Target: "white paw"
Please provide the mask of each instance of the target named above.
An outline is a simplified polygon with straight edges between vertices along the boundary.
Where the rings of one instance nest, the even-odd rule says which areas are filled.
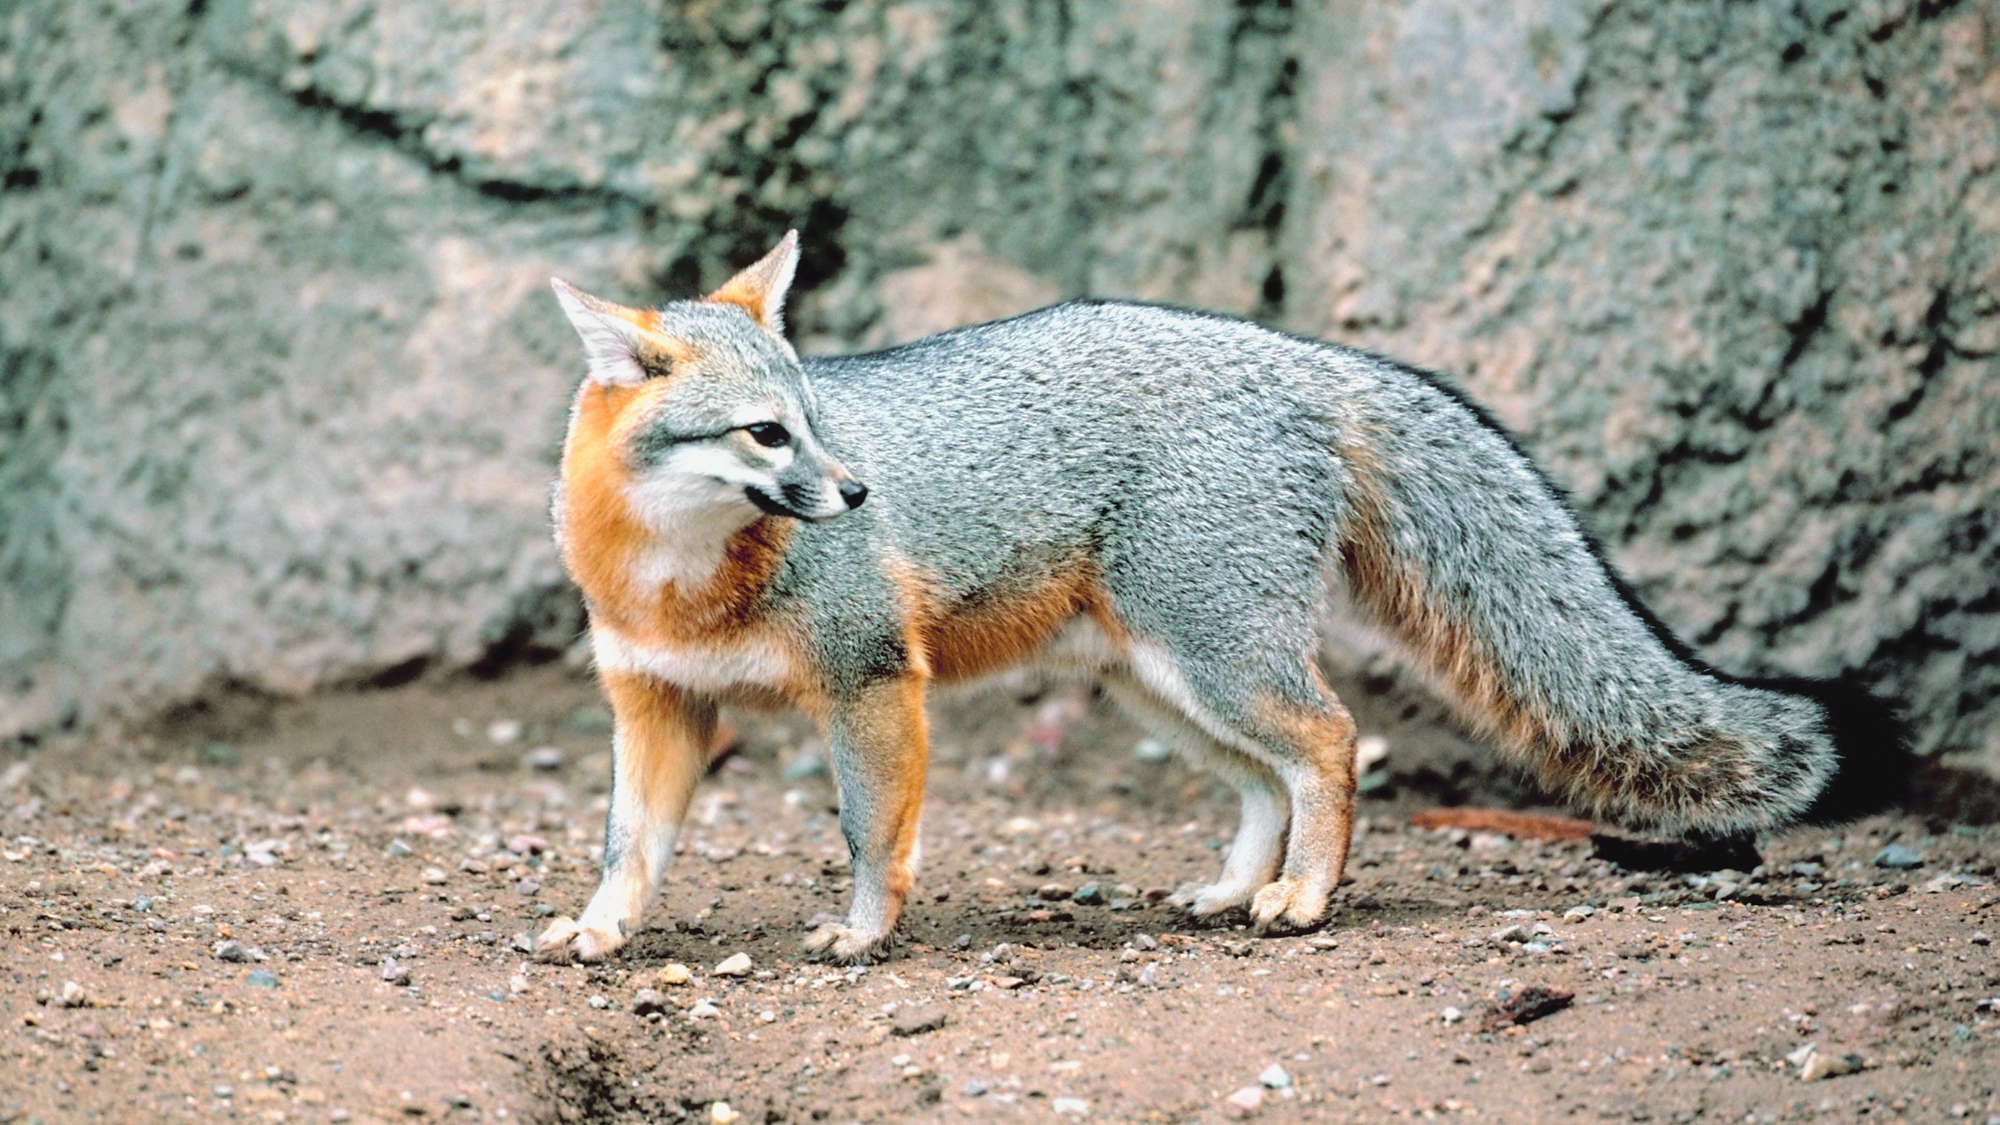
[[[1304,884],[1287,879],[1280,879],[1265,886],[1256,893],[1250,907],[1252,923],[1258,932],[1306,930],[1317,926],[1326,911],[1328,895],[1323,891],[1315,891]]]
[[[1170,904],[1184,908],[1194,917],[1206,919],[1249,904],[1254,894],[1254,888],[1246,886],[1219,884],[1185,884],[1169,900]]]
[[[801,943],[808,954],[825,960],[851,964],[875,960],[887,951],[891,936],[887,933],[871,934],[840,923],[827,923],[812,931]]]
[[[557,917],[536,940],[536,953],[541,959],[559,961],[574,960],[588,962],[602,960],[623,945],[627,939],[618,927],[606,928],[584,924],[567,917]]]

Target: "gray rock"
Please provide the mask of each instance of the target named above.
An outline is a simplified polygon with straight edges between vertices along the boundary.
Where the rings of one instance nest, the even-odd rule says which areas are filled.
[[[1872,862],[1876,867],[1895,870],[1906,870],[1921,867],[1925,861],[1924,855],[1911,847],[1897,843],[1891,843],[1883,848],[1873,857]]]
[[[1076,904],[1089,906],[1102,905],[1107,902],[1107,896],[1101,884],[1093,882],[1080,886],[1070,898]]]

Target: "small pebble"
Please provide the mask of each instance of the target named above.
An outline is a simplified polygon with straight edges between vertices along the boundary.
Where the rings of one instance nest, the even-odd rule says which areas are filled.
[[[946,1010],[942,1006],[933,1004],[905,1005],[897,1011],[891,1025],[892,1034],[906,1037],[919,1035],[940,1029],[946,1024],[948,1017]]]
[[[747,977],[752,969],[752,960],[747,953],[737,952],[716,965],[712,971],[712,975],[720,977]]]
[[[669,963],[658,970],[656,975],[659,982],[665,986],[678,986],[687,984],[691,979],[691,970],[685,964],[677,963]]]
[[[587,999],[587,1003],[590,1008],[597,1010],[604,1010],[610,1007],[610,1001],[605,997],[601,995],[592,995]]]
[[[428,867],[423,870],[421,877],[423,882],[430,885],[443,885],[449,882],[449,875],[443,870],[436,867]]]
[[[973,1079],[965,1082],[961,1089],[963,1095],[970,1098],[977,1098],[989,1093],[992,1087],[990,1083],[979,1079]]]
[[[1077,889],[1072,896],[1072,901],[1079,905],[1091,906],[1104,904],[1107,900],[1105,892],[1100,884],[1094,882],[1085,884]]]
[[[730,1125],[739,1120],[740,1116],[730,1105],[727,1101],[716,1101],[709,1106],[709,1120],[712,1125]]]
[[[522,879],[515,885],[515,889],[518,894],[525,897],[531,897],[539,893],[543,885],[534,879]]]
[[[382,960],[380,974],[382,981],[401,986],[409,986],[411,982],[411,971],[409,965],[392,957],[387,957]]]
[[[497,746],[511,745],[519,740],[523,733],[523,725],[518,721],[510,719],[500,719],[492,722],[487,726],[486,733],[489,742]]]
[[[278,980],[272,972],[262,969],[257,969],[248,973],[245,979],[249,986],[270,989],[275,989],[278,985]]]
[[[1814,1052],[1800,1070],[1801,1081],[1813,1081],[1857,1073],[1864,1067],[1861,1055],[1851,1053],[1835,1055]]]
[[[721,1013],[718,1007],[707,1001],[699,1001],[688,1009],[687,1016],[690,1020],[699,1020],[719,1017]]]
[[[523,768],[544,771],[560,770],[566,757],[562,750],[553,746],[540,746],[529,750],[523,756],[521,762]]]
[[[248,946],[236,939],[226,939],[216,943],[212,948],[213,955],[220,960],[233,963],[250,963],[267,961],[268,957],[260,948]]]
[[[76,981],[65,981],[61,987],[60,1000],[61,1006],[65,1008],[77,1008],[90,1006],[90,998],[86,992]]]
[[[1284,1089],[1292,1085],[1292,1080],[1288,1073],[1279,1065],[1274,1063],[1267,1067],[1258,1075],[1258,1079],[1262,1086],[1271,1089]]]
[[[1088,1103],[1082,1099],[1071,1097],[1056,1097],[1051,1100],[1051,1110],[1059,1115],[1083,1116],[1088,1114]]]
[[[1264,1090],[1258,1086],[1246,1086],[1235,1091],[1224,1100],[1224,1111],[1227,1116],[1240,1118],[1251,1116],[1261,1109],[1265,1097]]]
[[[825,759],[816,751],[808,750],[800,753],[786,762],[782,768],[781,775],[786,781],[799,781],[824,776],[829,772]]]
[[[1050,882],[1042,885],[1035,890],[1035,897],[1048,902],[1057,902],[1069,899],[1073,893],[1072,889],[1061,883]]]
[[[635,991],[630,1009],[635,1015],[644,1016],[656,1013],[664,1013],[669,1007],[664,995],[655,989],[643,986]]]
[[[414,849],[401,839],[393,839],[388,846],[388,854],[399,858],[408,857],[414,854]]]

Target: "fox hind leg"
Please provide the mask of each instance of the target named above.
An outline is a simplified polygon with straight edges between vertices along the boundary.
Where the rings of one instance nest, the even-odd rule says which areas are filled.
[[[1239,826],[1220,874],[1213,883],[1184,885],[1169,901],[1204,919],[1250,904],[1259,890],[1276,879],[1284,850],[1290,811],[1290,799],[1279,777],[1263,763],[1217,740],[1183,712],[1128,676],[1109,675],[1102,681],[1108,693],[1140,722],[1176,746],[1191,763],[1219,777],[1238,791],[1240,800]]]
[[[1132,675],[1155,702],[1179,712],[1184,722],[1209,737],[1213,752],[1204,764],[1217,767],[1243,791],[1245,815],[1238,846],[1246,861],[1226,868],[1225,883],[1232,895],[1243,895],[1240,884],[1227,883],[1230,875],[1255,879],[1244,900],[1259,931],[1316,926],[1343,871],[1350,841],[1354,796],[1355,723],[1307,658],[1294,663],[1245,637],[1242,643],[1213,649],[1171,650],[1154,644],[1133,647]],[[1273,852],[1282,847],[1282,870],[1273,858],[1253,868],[1248,859],[1267,840]],[[1196,893],[1197,909],[1221,902],[1223,895]],[[1276,831],[1251,831],[1253,816],[1277,824]],[[1275,802],[1280,812],[1267,812],[1265,801]]]
[[[1250,909],[1253,923],[1260,932],[1307,929],[1318,924],[1343,873],[1351,843],[1356,787],[1355,771],[1356,725],[1351,715],[1313,669],[1308,669],[1318,697],[1307,702],[1270,694],[1261,698],[1254,730],[1260,741],[1272,750],[1275,767],[1290,793],[1292,823],[1281,877],[1258,891]]]
[[[602,682],[615,714],[613,789],[607,821],[604,867],[599,886],[580,918],[558,917],[536,940],[537,954],[551,959],[603,960],[626,942],[661,882],[695,786],[710,762],[716,709],[706,701],[690,699],[671,686],[624,674],[606,672]]]
[[[806,952],[831,960],[852,962],[872,959],[886,950],[915,878],[919,821],[927,762],[927,730],[924,706],[925,685],[921,677],[908,675],[863,689],[836,705],[831,728],[831,757],[840,794],[840,822],[852,862],[853,896],[846,920],[821,926],[804,939]]]

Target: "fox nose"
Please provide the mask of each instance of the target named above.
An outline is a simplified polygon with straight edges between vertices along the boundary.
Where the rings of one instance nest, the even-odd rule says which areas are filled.
[[[839,484],[838,490],[842,498],[850,510],[857,508],[863,503],[869,493],[866,486],[857,481],[849,480]]]

